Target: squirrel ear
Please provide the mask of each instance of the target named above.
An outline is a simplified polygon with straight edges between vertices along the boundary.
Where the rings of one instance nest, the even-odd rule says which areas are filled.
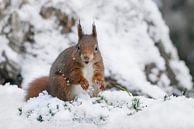
[[[83,35],[82,28],[80,23],[80,19],[79,21],[78,28],[78,35],[79,41],[81,39]]]
[[[93,23],[92,28],[92,34],[96,39],[97,35],[95,23]]]

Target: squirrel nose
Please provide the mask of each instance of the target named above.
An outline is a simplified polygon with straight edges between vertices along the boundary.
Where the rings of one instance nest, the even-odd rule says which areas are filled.
[[[84,60],[88,61],[89,59],[89,57],[88,56],[84,56]]]
[[[87,53],[81,55],[82,61],[86,64],[87,64],[93,59],[93,55],[88,53],[86,54]]]

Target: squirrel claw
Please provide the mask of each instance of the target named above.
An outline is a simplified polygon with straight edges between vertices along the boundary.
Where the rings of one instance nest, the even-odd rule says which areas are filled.
[[[87,80],[82,80],[80,83],[82,88],[85,90],[87,90],[89,86],[89,84]]]
[[[104,81],[96,80],[95,79],[95,84],[100,87],[101,90],[104,90],[105,89],[104,85]]]

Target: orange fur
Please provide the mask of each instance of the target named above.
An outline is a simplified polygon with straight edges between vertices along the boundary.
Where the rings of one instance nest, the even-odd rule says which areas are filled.
[[[39,78],[30,83],[29,88],[27,91],[26,101],[27,99],[28,101],[28,99],[33,97],[37,97],[39,94],[40,93],[41,93],[44,89],[45,91],[48,86],[48,77],[43,77]]]

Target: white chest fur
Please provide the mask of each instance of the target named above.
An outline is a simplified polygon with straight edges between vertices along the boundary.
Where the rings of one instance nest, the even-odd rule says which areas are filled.
[[[85,65],[84,66],[82,70],[84,78],[88,81],[90,86],[92,85],[92,79],[94,71],[93,66],[93,65],[94,64],[90,63]]]
[[[95,84],[94,86],[92,80],[94,72],[93,64],[91,63],[88,64],[84,65],[83,69],[82,67],[82,72],[84,77],[88,82],[89,83],[89,87],[87,91],[83,90],[81,86],[79,85],[77,85],[73,86],[73,95],[75,96],[79,96],[85,94],[85,95],[87,94],[91,96],[93,96],[93,92],[95,92],[96,88]]]

